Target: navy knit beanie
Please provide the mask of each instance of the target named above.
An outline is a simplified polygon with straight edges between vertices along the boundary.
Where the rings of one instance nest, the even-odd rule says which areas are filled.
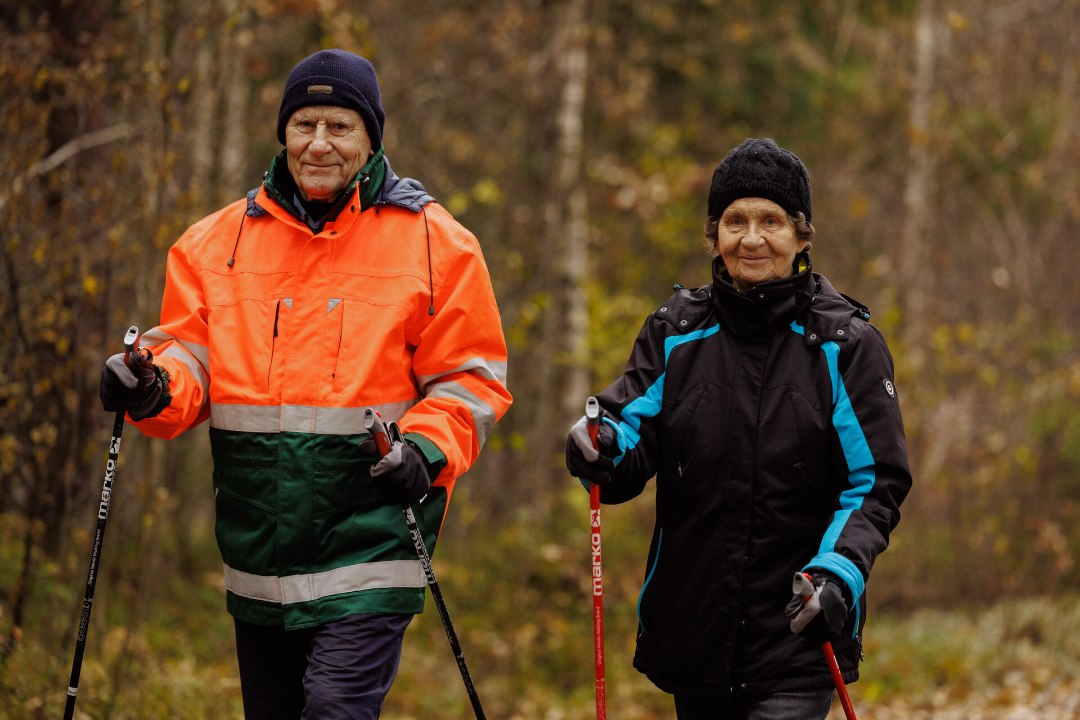
[[[733,200],[748,197],[761,197],[775,202],[793,216],[803,213],[807,222],[811,220],[812,212],[810,183],[807,170],[800,158],[793,153],[780,147],[771,139],[755,139],[749,138],[729,152],[716,168],[713,175],[708,197],[708,218],[716,221]]]
[[[363,120],[374,151],[382,146],[382,134],[385,118],[375,69],[367,59],[340,49],[318,51],[299,62],[293,69],[287,79],[278,115],[277,136],[282,145],[286,143],[285,131],[288,120],[296,110],[306,106],[325,105],[349,108],[358,112]]]

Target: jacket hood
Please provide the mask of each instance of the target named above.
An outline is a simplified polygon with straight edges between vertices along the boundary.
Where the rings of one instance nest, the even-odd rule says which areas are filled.
[[[382,185],[374,201],[374,205],[394,205],[418,213],[429,203],[434,202],[434,198],[428,193],[422,183],[412,178],[401,178],[392,169],[388,160],[383,158],[385,173]]]

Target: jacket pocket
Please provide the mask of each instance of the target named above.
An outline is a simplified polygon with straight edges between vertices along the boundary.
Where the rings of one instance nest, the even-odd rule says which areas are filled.
[[[267,298],[263,299],[242,299],[232,304],[213,306],[210,324],[210,364],[213,369],[213,388],[215,401],[249,402],[264,400],[276,386],[279,398],[281,375],[284,364],[287,323],[286,321],[292,302],[289,298]]]
[[[387,503],[388,499],[381,491],[379,485],[369,474],[370,467],[377,461],[375,455],[367,451],[362,443],[369,435],[355,436],[324,436],[315,439],[316,447],[313,452],[314,462],[314,477],[312,515],[319,519]]]
[[[727,425],[731,402],[731,393],[728,388],[708,383],[700,383],[690,388],[681,398],[664,401],[665,435],[660,441],[661,460],[658,474],[673,481],[666,488],[671,495],[693,503],[703,492],[713,496],[716,491],[715,477],[722,472],[726,458],[728,438]]]
[[[823,409],[817,407],[797,385],[786,387],[787,404],[793,426],[791,455],[784,460],[802,481],[806,490],[815,495],[830,495],[835,491],[834,484],[836,476],[829,460],[834,449],[838,450],[830,418]]]
[[[280,435],[267,433],[237,433],[211,428],[210,433],[214,464],[215,510],[216,514],[215,531],[223,561],[231,567],[256,574],[272,574],[276,573],[278,510],[277,496],[279,469],[278,464]]]
[[[680,540],[670,533],[678,531],[671,527],[667,537],[661,532],[655,550],[650,556],[650,564],[638,603],[639,623],[636,654],[648,665],[650,677],[655,673],[673,679],[699,678],[703,675],[712,675],[724,666],[724,646],[726,615],[716,593],[721,592],[720,575],[715,568],[704,567],[709,562],[686,562],[687,558],[679,556]]]
[[[340,402],[351,403],[357,399],[372,402],[375,388],[384,397],[391,396],[410,399],[416,395],[415,384],[411,375],[413,346],[407,336],[404,310],[396,305],[378,305],[353,297],[346,297],[328,315],[328,322],[335,323],[339,330],[327,334],[336,339],[336,347],[326,349],[334,354],[331,376],[331,390]]]

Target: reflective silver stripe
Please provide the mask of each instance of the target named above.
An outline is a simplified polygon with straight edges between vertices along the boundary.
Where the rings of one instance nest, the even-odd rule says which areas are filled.
[[[163,331],[157,326],[140,335],[140,347],[154,346],[163,344],[169,341],[174,341],[191,355],[205,369],[209,367],[209,352],[206,346],[180,340],[173,336]]]
[[[483,446],[488,435],[494,426],[496,418],[495,410],[458,382],[436,383],[428,388],[427,398],[436,398],[443,397],[455,399],[465,404],[471,413],[477,433],[479,447]]]
[[[337,435],[358,434],[365,432],[363,422],[365,408],[335,408],[295,405],[273,406],[257,406],[214,403],[211,407],[210,425],[218,429],[245,432],[300,432],[325,435]],[[380,413],[384,421],[397,421],[419,401],[415,400],[369,406]]]
[[[281,604],[288,604],[311,601],[340,594],[382,588],[421,588],[427,586],[421,563],[417,560],[399,560],[357,564],[317,573],[282,577],[257,575],[238,570],[224,565],[225,588],[239,597]]]
[[[477,357],[472,359],[461,365],[445,372],[437,374],[418,376],[417,382],[423,392],[429,384],[438,379],[454,373],[470,371],[485,379],[494,380],[505,386],[506,385],[507,363],[492,361]]]
[[[209,392],[209,378],[203,366],[187,350],[183,345],[175,344],[167,348],[157,357],[172,357],[177,359],[189,370],[196,381],[201,386],[204,396]]]

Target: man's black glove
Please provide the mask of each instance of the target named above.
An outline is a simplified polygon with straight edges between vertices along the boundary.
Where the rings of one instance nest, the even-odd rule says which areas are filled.
[[[383,491],[392,501],[402,504],[419,501],[426,495],[434,479],[433,469],[419,452],[406,442],[397,442],[392,445],[391,450],[369,469],[370,476],[378,481]]]
[[[603,420],[607,413],[601,410],[601,417],[598,428],[598,438],[599,452],[593,446],[584,416],[571,427],[566,443],[566,467],[573,476],[601,485],[607,484],[614,469],[613,458],[617,457],[619,453],[617,437],[614,428]]]
[[[168,374],[152,362],[152,357],[148,353],[141,357],[132,352],[133,362],[127,362],[127,353],[112,355],[102,369],[99,391],[103,409],[109,412],[127,411],[128,415],[136,421],[155,416],[170,404],[172,398],[168,391]]]
[[[795,594],[785,608],[785,613],[790,622],[791,631],[809,638],[819,645],[841,635],[848,616],[848,606],[845,600],[843,586],[836,576],[823,570],[819,570],[811,574],[812,593],[808,587],[804,592],[810,592],[809,599],[793,588]]]

